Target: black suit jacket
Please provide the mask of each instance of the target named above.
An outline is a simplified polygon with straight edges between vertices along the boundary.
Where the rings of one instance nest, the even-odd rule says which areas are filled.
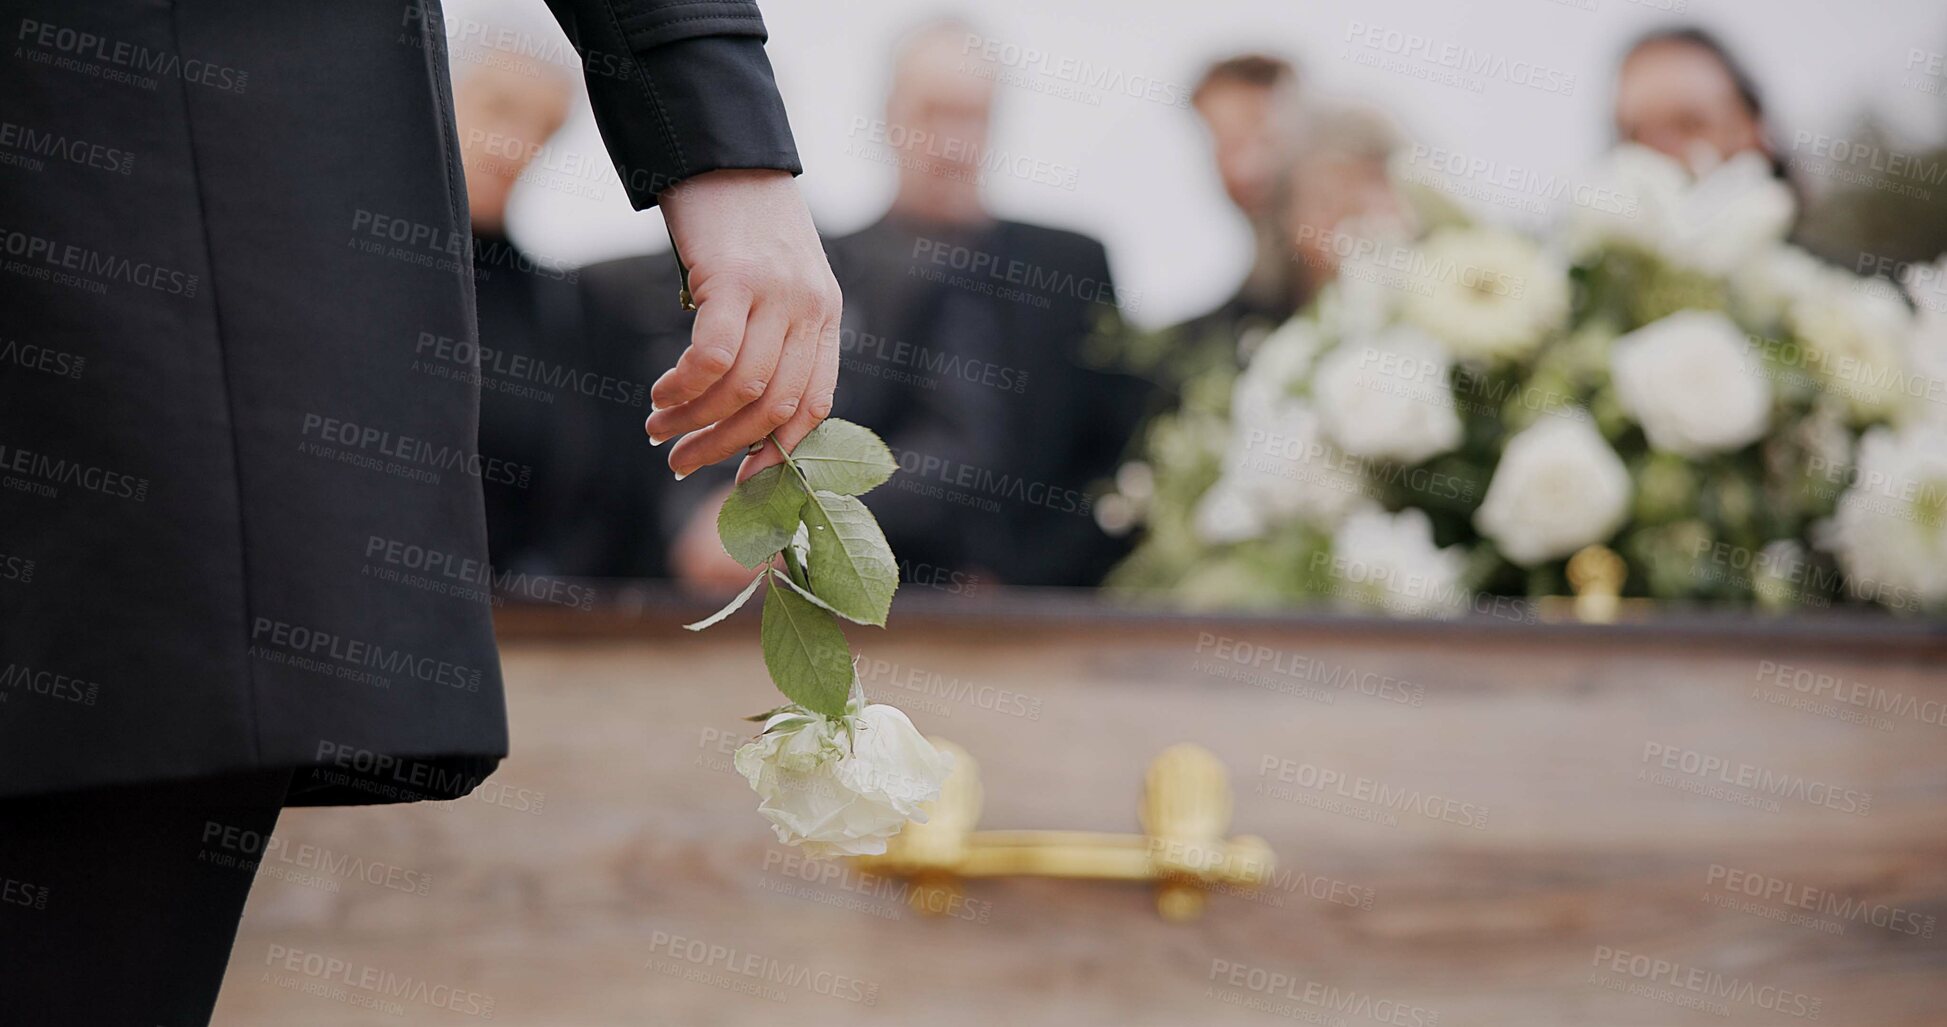
[[[298,766],[293,803],[387,802],[465,794],[506,753],[507,735],[490,611],[482,487],[529,489],[539,470],[527,457],[478,449],[473,258],[438,6],[394,1],[181,0],[168,4],[57,0],[0,0],[0,19],[15,36],[0,69],[0,119],[31,134],[27,159],[0,161],[0,231],[9,261],[0,282],[0,484],[0,796]],[[597,117],[636,206],[648,206],[668,184],[716,167],[798,168],[763,47],[764,25],[749,0],[552,0],[553,9],[584,54]]]
[[[1137,379],[1093,369],[1082,351],[1091,335],[1119,317],[1126,299],[1116,294],[1103,245],[1078,233],[1001,219],[978,227],[931,226],[888,217],[827,247],[846,298],[847,398],[885,425],[917,424],[920,430],[887,434],[901,465],[893,480],[870,498],[900,555],[1010,585],[1093,585],[1122,551],[1093,521],[1093,498],[1113,469],[1141,411],[1144,391]]]

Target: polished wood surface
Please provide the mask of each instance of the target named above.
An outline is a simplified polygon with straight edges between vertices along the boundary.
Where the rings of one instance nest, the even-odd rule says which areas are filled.
[[[1477,621],[1419,626],[1328,618],[1185,618],[999,600],[969,612],[902,606],[888,631],[854,631],[868,690],[974,753],[986,791],[982,827],[1133,831],[1145,764],[1173,742],[1195,741],[1223,759],[1237,796],[1233,831],[1264,836],[1280,862],[1270,889],[1213,897],[1201,921],[1164,923],[1144,885],[1058,880],[973,880],[942,917],[919,916],[902,884],[803,859],[773,841],[729,755],[770,697],[749,616],[698,637],[673,629],[688,612],[652,603],[594,611],[508,610],[502,621],[515,754],[479,793],[443,806],[287,811],[247,912],[216,1023],[294,1025],[496,1022],[527,1024],[1256,1024],[1280,1021],[1421,1026],[1947,1023],[1947,945],[1933,928],[1947,907],[1947,683],[1941,632],[1912,622],[1688,620],[1597,628]]]

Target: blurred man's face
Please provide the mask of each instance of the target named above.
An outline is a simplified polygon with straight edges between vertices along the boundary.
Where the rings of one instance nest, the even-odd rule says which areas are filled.
[[[1215,164],[1227,195],[1235,206],[1249,216],[1260,214],[1269,202],[1274,173],[1274,144],[1272,128],[1273,89],[1239,82],[1215,82],[1206,88],[1195,104],[1211,135]]]
[[[1730,74],[1716,57],[1700,47],[1677,42],[1651,43],[1626,59],[1618,81],[1616,112],[1618,131],[1623,139],[1645,145],[1698,169],[1700,164],[1712,164],[1763,146],[1760,127],[1738,94]]]
[[[527,61],[510,67],[484,66],[470,74],[455,87],[454,104],[472,220],[476,230],[499,231],[503,226],[508,197],[522,172],[567,118],[572,95],[569,83],[553,70]]]
[[[901,192],[909,208],[925,214],[929,198],[963,193],[967,185],[977,184],[981,158],[987,146],[993,99],[992,81],[964,71],[966,62],[959,34],[942,33],[917,42],[897,67],[887,107],[887,144],[900,161]]]
[[[1398,242],[1406,236],[1411,218],[1393,186],[1384,161],[1336,155],[1302,159],[1292,168],[1291,199],[1285,225],[1296,251],[1294,255],[1308,284],[1319,285],[1336,278],[1344,253],[1375,241]]]

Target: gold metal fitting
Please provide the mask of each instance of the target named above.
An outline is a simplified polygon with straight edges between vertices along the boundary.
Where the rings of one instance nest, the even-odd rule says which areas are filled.
[[[976,763],[962,747],[936,738],[933,743],[952,754],[956,764],[937,800],[928,806],[928,822],[910,824],[890,841],[885,854],[855,858],[861,871],[914,880],[912,904],[926,913],[947,910],[965,878],[1023,876],[1156,882],[1158,912],[1173,922],[1194,919],[1203,912],[1210,889],[1236,890],[1256,887],[1269,878],[1274,856],[1265,840],[1254,836],[1224,837],[1233,816],[1232,795],[1225,766],[1208,750],[1185,742],[1162,752],[1148,767],[1139,815],[1142,835],[1070,831],[976,831],[984,797]]]
[[[1568,560],[1565,570],[1567,579],[1575,594],[1573,610],[1577,619],[1586,623],[1611,623],[1615,621],[1621,605],[1620,594],[1627,577],[1627,565],[1619,555],[1605,546],[1596,544],[1587,546],[1577,552]]]

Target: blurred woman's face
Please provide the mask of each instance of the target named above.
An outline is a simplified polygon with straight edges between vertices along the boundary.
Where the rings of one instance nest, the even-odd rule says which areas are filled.
[[[1650,43],[1626,57],[1619,76],[1615,114],[1619,136],[1627,141],[1651,147],[1692,167],[1718,162],[1744,152],[1764,149],[1761,127],[1737,91],[1733,77],[1716,56],[1703,48],[1678,41]]]

